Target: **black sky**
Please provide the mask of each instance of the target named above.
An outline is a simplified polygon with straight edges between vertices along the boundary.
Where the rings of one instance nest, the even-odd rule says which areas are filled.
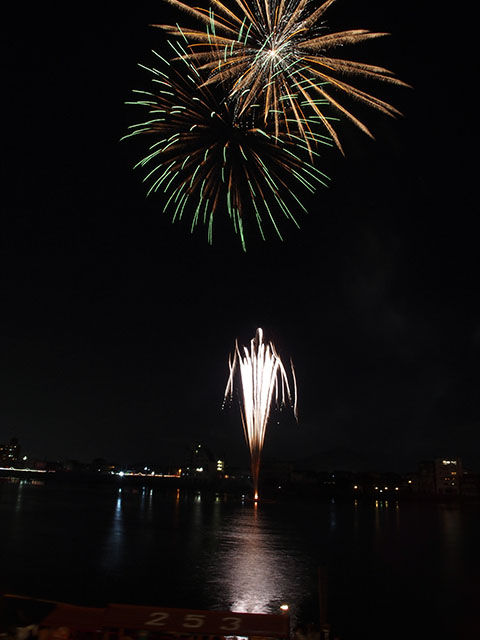
[[[414,470],[419,459],[460,455],[468,465],[480,470],[480,417],[478,360],[480,345],[479,275],[473,106],[474,57],[466,16],[440,14],[437,4],[338,1],[326,16],[333,29],[362,27],[394,34],[350,53],[392,69],[414,89],[376,89],[377,94],[393,102],[406,116],[397,120],[366,114],[377,141],[347,127],[342,130],[346,159],[333,151],[325,153],[322,166],[332,179],[331,186],[310,199],[308,216],[300,216],[300,229],[285,227],[283,244],[270,233],[266,244],[251,234],[246,255],[228,226],[220,221],[211,247],[202,226],[191,236],[188,223],[173,225],[161,209],[161,197],[146,200],[140,174],[131,170],[143,149],[138,143],[118,141],[139,115],[125,104],[134,88],[146,88],[150,79],[136,64],[151,62],[150,49],[163,47],[160,33],[148,24],[179,19],[160,2],[82,4],[74,8],[48,1],[29,12],[22,5],[10,9],[4,21],[2,68],[3,107],[2,164],[0,367],[0,443],[16,435],[27,453],[38,457],[88,460],[100,456],[119,461],[176,461],[194,440],[203,440],[233,461],[247,459],[237,406],[221,411],[229,355],[237,336],[246,343],[261,325],[283,354],[295,360],[299,389],[299,426],[285,414],[267,433],[265,455],[298,459],[335,448],[364,468]]]

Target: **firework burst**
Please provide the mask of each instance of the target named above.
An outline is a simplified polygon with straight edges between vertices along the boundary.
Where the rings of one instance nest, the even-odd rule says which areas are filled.
[[[276,403],[280,407],[288,403],[292,405],[297,418],[296,398],[297,398],[295,377],[293,365],[291,367],[293,382],[293,393],[290,387],[286,370],[272,342],[267,343],[263,342],[263,330],[258,328],[254,339],[250,342],[250,351],[245,346],[242,353],[237,341],[235,345],[234,355],[229,357],[229,367],[230,373],[224,397],[231,397],[233,393],[235,373],[239,370],[242,391],[241,414],[245,438],[251,455],[251,468],[254,493],[254,498],[258,500],[258,489],[261,455],[263,448],[266,430],[272,403]]]
[[[156,54],[158,65],[147,70],[152,74],[153,91],[136,91],[139,99],[132,103],[147,111],[147,119],[130,127],[131,131],[125,138],[141,135],[149,136],[151,140],[147,155],[135,166],[144,168],[148,171],[144,180],[150,184],[148,193],[163,191],[166,199],[165,209],[173,210],[173,220],[181,219],[186,211],[193,212],[191,228],[202,222],[208,226],[208,240],[212,243],[214,215],[218,210],[227,212],[245,250],[245,218],[252,214],[263,238],[265,220],[269,220],[281,239],[281,234],[276,219],[278,211],[296,224],[295,209],[305,209],[296,192],[303,190],[311,193],[328,179],[310,160],[311,151],[303,138],[256,124],[255,108],[239,116],[226,101],[219,100],[214,89],[208,85],[179,42],[169,43],[177,59],[169,61]],[[312,132],[308,138],[310,142],[332,144],[330,139]]]
[[[204,30],[182,28],[169,25],[153,25],[175,35],[182,33],[190,42],[188,57],[202,71],[208,73],[207,83],[222,83],[238,114],[245,114],[254,103],[261,105],[264,123],[273,119],[276,136],[280,130],[295,132],[303,138],[308,147],[312,149],[311,126],[315,120],[324,127],[341,150],[341,145],[331,120],[331,110],[347,118],[367,134],[374,137],[364,123],[338,101],[336,96],[347,96],[391,116],[400,114],[392,105],[346,82],[346,76],[407,86],[389,71],[381,67],[332,56],[333,50],[384,36],[388,34],[359,29],[328,33],[322,21],[324,13],[335,0],[328,0],[312,11],[310,0],[236,0],[237,13],[218,0],[212,0],[210,9],[194,8],[179,0],[165,0],[175,7],[187,13],[204,24]]]

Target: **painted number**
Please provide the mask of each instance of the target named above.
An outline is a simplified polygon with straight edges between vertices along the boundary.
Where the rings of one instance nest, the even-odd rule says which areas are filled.
[[[223,625],[219,627],[221,630],[232,631],[238,630],[240,628],[241,618],[239,617],[226,617],[222,618]]]
[[[163,626],[165,625],[165,621],[169,616],[169,614],[165,612],[152,612],[150,615],[150,620],[145,623],[146,625],[157,626]]]
[[[205,615],[191,614],[186,614],[184,618],[182,626],[188,628],[199,628],[204,624],[205,620]]]

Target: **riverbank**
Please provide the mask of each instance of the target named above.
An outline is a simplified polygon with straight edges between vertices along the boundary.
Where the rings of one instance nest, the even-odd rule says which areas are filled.
[[[0,482],[19,482],[56,484],[68,486],[107,486],[137,490],[142,488],[189,492],[208,498],[223,499],[234,498],[253,503],[251,485],[244,479],[226,478],[207,480],[168,475],[128,474],[107,474],[88,472],[47,471],[41,472],[34,470],[10,470],[2,469],[0,473]],[[402,489],[395,487],[369,491],[359,491],[355,484],[352,488],[340,487],[287,486],[283,487],[279,486],[268,486],[263,488],[259,502],[290,502],[295,500],[316,501],[332,501],[362,503],[374,503],[378,506],[385,507],[407,502],[454,504],[480,504],[480,497],[476,495],[440,495],[429,493],[417,493],[406,488]]]

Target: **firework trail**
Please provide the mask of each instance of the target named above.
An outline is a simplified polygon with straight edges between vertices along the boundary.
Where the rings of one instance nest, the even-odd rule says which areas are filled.
[[[125,138],[141,135],[150,137],[151,141],[147,155],[135,166],[148,169],[144,181],[150,183],[148,194],[161,190],[165,193],[166,203],[163,210],[173,210],[173,221],[182,219],[185,211],[193,211],[191,230],[201,221],[208,226],[208,241],[212,243],[214,215],[217,211],[227,212],[245,251],[245,220],[253,216],[264,240],[264,220],[268,220],[282,239],[276,217],[279,212],[298,226],[295,216],[296,208],[306,210],[297,194],[303,191],[313,193],[319,184],[325,185],[328,178],[309,160],[313,155],[302,137],[287,135],[284,131],[272,132],[268,126],[257,126],[254,107],[247,114],[236,115],[230,105],[218,98],[213,88],[206,83],[180,42],[170,43],[177,59],[169,61],[156,54],[158,65],[147,70],[152,74],[153,91],[137,91],[138,100],[129,103],[140,107],[148,113],[146,119],[130,128],[130,132]],[[309,140],[316,143],[333,144],[327,137],[312,133]]]
[[[324,107],[345,117],[370,136],[371,132],[352,112],[337,100],[337,95],[354,99],[392,117],[401,114],[392,105],[346,82],[344,76],[408,86],[387,70],[381,67],[331,56],[334,49],[389,35],[362,29],[347,30],[334,33],[327,32],[322,20],[325,12],[335,0],[328,0],[312,11],[309,0],[236,0],[237,14],[219,0],[212,0],[210,9],[194,8],[179,0],[165,0],[204,24],[203,30],[167,25],[152,25],[178,37],[179,32],[195,44],[189,46],[188,58],[202,71],[208,73],[207,84],[221,83],[237,113],[244,115],[253,104],[261,105],[264,123],[273,119],[276,135],[281,130],[294,132],[302,137],[309,148],[313,147],[311,137],[312,123],[322,124],[341,151],[341,145],[331,120]]]
[[[239,369],[242,390],[241,415],[245,438],[251,455],[251,468],[254,493],[254,499],[258,500],[258,489],[261,455],[268,421],[273,401],[282,408],[287,402],[293,406],[295,417],[297,417],[297,399],[295,375],[293,365],[291,365],[293,381],[293,395],[290,389],[286,370],[272,342],[264,343],[263,338],[263,330],[258,327],[255,338],[250,341],[250,351],[243,346],[243,356],[237,341],[235,345],[234,355],[229,357],[229,367],[230,373],[224,397],[232,397],[235,373]]]

